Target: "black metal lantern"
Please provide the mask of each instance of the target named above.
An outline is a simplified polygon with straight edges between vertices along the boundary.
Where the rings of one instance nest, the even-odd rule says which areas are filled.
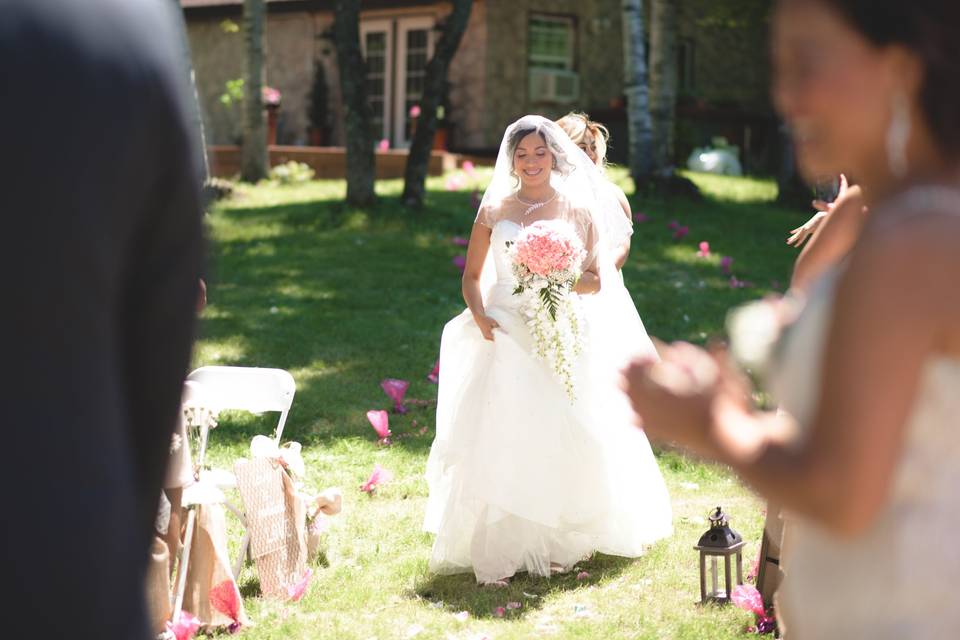
[[[742,571],[742,549],[745,544],[740,534],[729,527],[728,519],[719,506],[709,517],[710,529],[702,535],[698,543],[694,548],[700,552],[700,586],[702,603],[712,602],[725,603],[729,602],[734,586],[743,584]],[[719,589],[718,560],[722,556],[724,563],[724,589]],[[731,565],[731,556],[735,557],[736,565],[736,584],[732,584]],[[709,576],[711,589],[707,591],[707,563],[708,557],[710,562]]]

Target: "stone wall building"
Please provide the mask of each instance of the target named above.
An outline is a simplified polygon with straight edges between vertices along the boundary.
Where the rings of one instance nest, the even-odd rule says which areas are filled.
[[[449,149],[486,153],[498,147],[504,126],[526,112],[556,117],[576,108],[608,123],[613,137],[611,153],[615,160],[624,161],[626,122],[622,94],[622,36],[619,0],[476,0],[465,35],[450,68],[448,97],[444,113]],[[680,17],[678,40],[680,91],[677,154],[681,160],[690,149],[719,134],[751,149],[748,155],[763,156],[775,125],[769,104],[766,32],[771,0],[677,0]],[[343,136],[336,51],[332,40],[333,0],[268,0],[266,84],[282,91],[278,136],[279,144],[342,144]],[[450,2],[422,0],[364,0],[360,29],[367,62],[371,98],[377,118],[377,136],[398,149],[410,144],[410,109],[418,101],[424,67],[439,36],[439,27],[452,9]],[[240,105],[221,102],[228,81],[242,77],[242,0],[183,0],[199,91],[213,144],[236,143],[240,132]],[[328,130],[321,140],[311,134],[311,95],[318,65],[322,67],[326,85]]]

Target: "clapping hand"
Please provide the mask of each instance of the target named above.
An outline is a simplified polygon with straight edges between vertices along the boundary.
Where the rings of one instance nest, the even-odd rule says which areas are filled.
[[[675,442],[705,457],[716,458],[716,426],[728,412],[749,412],[749,382],[728,362],[726,351],[719,350],[711,353],[687,343],[675,343],[660,349],[661,360],[643,359],[631,363],[623,372],[622,387],[627,394],[644,430],[652,439]]]
[[[833,202],[827,202],[823,200],[814,200],[812,204],[817,213],[809,220],[799,227],[792,230],[786,244],[799,248],[811,237],[815,234],[820,225],[833,210],[837,202],[841,201],[848,188],[848,183],[845,175],[841,174],[840,179],[840,185],[837,197]]]

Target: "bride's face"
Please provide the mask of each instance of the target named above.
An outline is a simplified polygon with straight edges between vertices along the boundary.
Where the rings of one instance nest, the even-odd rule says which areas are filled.
[[[519,176],[522,184],[530,187],[539,186],[549,182],[553,161],[553,155],[549,150],[545,141],[539,133],[533,132],[521,139],[516,148],[513,161],[515,173]]]

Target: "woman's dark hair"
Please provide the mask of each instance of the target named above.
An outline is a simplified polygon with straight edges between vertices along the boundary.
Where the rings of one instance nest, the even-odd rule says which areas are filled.
[[[960,0],[819,0],[839,13],[855,29],[875,46],[902,45],[918,56],[925,68],[925,75],[920,94],[920,103],[935,140],[945,154],[955,158],[960,156]]]

